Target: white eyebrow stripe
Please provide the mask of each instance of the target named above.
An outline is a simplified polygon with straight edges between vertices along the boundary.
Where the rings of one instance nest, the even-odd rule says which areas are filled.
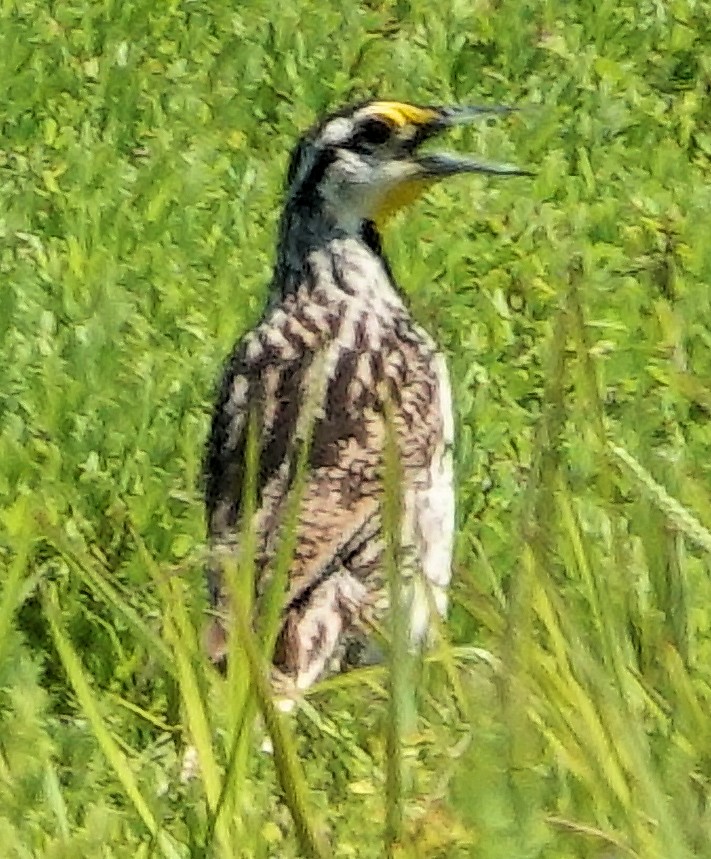
[[[354,123],[350,119],[343,117],[338,117],[327,124],[321,133],[319,142],[329,145],[343,142],[349,138],[353,132],[354,128]]]

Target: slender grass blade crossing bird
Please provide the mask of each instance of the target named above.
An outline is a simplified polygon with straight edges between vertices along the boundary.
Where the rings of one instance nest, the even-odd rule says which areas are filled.
[[[299,452],[306,443],[300,499],[280,633],[273,660],[279,676],[300,690],[351,658],[354,646],[367,642],[369,625],[387,611],[382,520],[384,453],[389,421],[396,444],[402,478],[401,567],[407,586],[411,642],[427,638],[432,604],[444,615],[450,578],[455,509],[452,462],[453,418],[446,361],[430,336],[413,321],[382,249],[379,229],[387,218],[439,180],[464,173],[524,176],[526,171],[451,154],[421,152],[420,145],[449,127],[508,109],[423,107],[395,101],[370,101],[327,116],[302,137],[291,158],[269,302],[261,322],[238,342],[226,365],[214,412],[206,459],[206,506],[211,555],[207,581],[216,615],[208,634],[208,648],[215,663],[226,659],[229,600],[224,571],[227,556],[239,556],[238,534],[242,533],[248,435],[254,431],[257,440],[256,507],[251,524],[256,542],[256,599],[262,597],[283,533],[289,493],[298,471]]]

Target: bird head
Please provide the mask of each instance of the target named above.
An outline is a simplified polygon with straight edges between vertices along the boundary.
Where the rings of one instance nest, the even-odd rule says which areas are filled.
[[[288,198],[328,215],[337,225],[350,232],[367,220],[380,226],[394,213],[414,200],[431,185],[445,178],[464,173],[479,173],[506,176],[531,175],[528,171],[510,165],[486,163],[474,157],[448,153],[419,151],[423,143],[452,127],[474,121],[488,114],[510,113],[511,107],[429,107],[394,101],[372,101],[329,115],[303,136],[292,157],[287,178]]]

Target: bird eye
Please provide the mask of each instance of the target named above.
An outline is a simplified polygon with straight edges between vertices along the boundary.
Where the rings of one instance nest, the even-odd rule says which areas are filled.
[[[392,128],[388,123],[382,120],[372,117],[365,120],[360,127],[356,136],[356,142],[358,143],[377,146],[385,143],[390,137],[392,133]]]

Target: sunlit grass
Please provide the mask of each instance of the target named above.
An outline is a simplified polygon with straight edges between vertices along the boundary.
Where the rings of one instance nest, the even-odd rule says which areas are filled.
[[[711,565],[711,292],[708,63],[709,3],[639,4],[331,4],[274,8],[259,0],[244,5],[44,4],[31,1],[0,10],[0,82],[4,97],[0,146],[0,838],[2,856],[315,856],[588,859],[706,856],[711,838]],[[202,449],[219,365],[234,339],[258,318],[270,274],[283,168],[295,135],[323,110],[375,92],[424,102],[525,104],[531,109],[453,137],[452,147],[533,168],[535,178],[504,183],[471,179],[437,189],[393,226],[384,241],[417,317],[443,344],[450,358],[457,420],[458,535],[451,613],[432,651],[410,664],[397,613],[384,626],[386,662],[319,682],[290,717],[275,711],[267,679],[293,543],[288,522],[258,624],[250,626],[253,571],[248,530],[237,562],[226,566],[228,590],[236,603],[226,681],[203,655],[205,541],[200,484]],[[179,782],[185,744],[197,747],[201,772],[189,785]],[[397,593],[397,547],[391,539],[390,585]],[[276,754],[262,754],[260,731],[268,732]]]

